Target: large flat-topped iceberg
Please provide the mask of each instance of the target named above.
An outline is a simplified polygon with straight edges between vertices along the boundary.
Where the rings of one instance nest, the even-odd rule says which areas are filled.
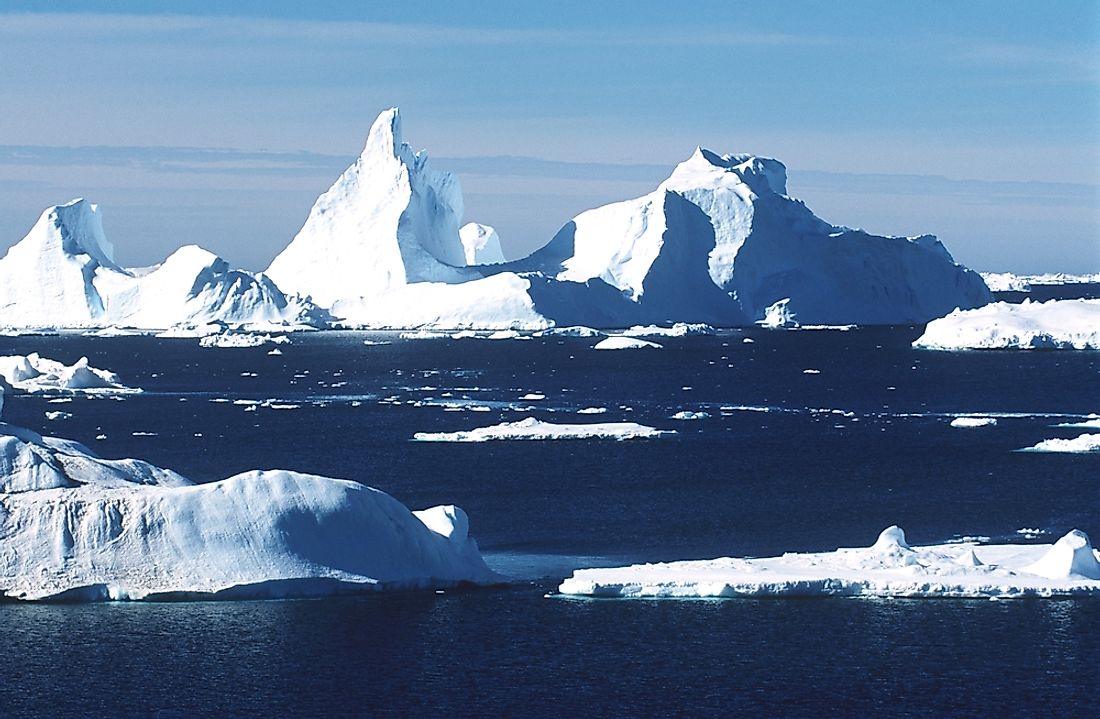
[[[885,529],[873,546],[822,553],[788,553],[781,556],[756,559],[728,558],[578,570],[557,589],[563,595],[624,598],[801,597],[823,596],[933,598],[994,598],[1088,596],[1100,597],[1100,561],[1086,534],[1075,529],[1052,545],[979,544],[968,542],[910,548],[900,527]]]
[[[179,249],[157,267],[133,270],[120,267],[113,258],[113,247],[105,236],[98,207],[81,199],[47,209],[27,235],[0,259],[0,326],[69,328],[123,326],[158,330],[180,324],[203,324],[213,322],[319,324],[328,316],[309,303],[283,294],[268,278],[230,268],[223,259],[194,245]]]
[[[446,505],[414,514],[386,493],[354,482],[278,470],[248,472],[200,486],[175,473],[135,460],[102,460],[77,442],[47,438],[0,422],[0,596],[26,600],[63,599],[84,601],[171,598],[225,598],[302,596],[373,590],[443,587],[466,583],[492,583],[499,578],[486,567],[468,530],[468,519],[461,509]]]
[[[990,349],[1100,349],[1100,300],[1052,300],[1040,303],[1026,301],[1020,304],[1001,302],[970,310],[959,310],[929,323],[921,337],[913,343],[914,347],[939,350]]]

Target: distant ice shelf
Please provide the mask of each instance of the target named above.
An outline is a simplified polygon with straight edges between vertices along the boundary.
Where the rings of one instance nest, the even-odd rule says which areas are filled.
[[[556,440],[609,439],[620,440],[661,437],[674,434],[674,430],[663,430],[631,422],[590,423],[584,424],[551,423],[529,417],[523,420],[456,432],[419,432],[414,435],[414,440],[429,442],[481,442],[497,440]]]
[[[822,553],[791,553],[769,558],[732,558],[637,565],[615,568],[578,569],[559,585],[558,593],[571,596],[632,598],[841,597],[946,598],[1100,597],[1100,557],[1083,531],[1072,530],[1052,545],[982,544],[973,541],[911,548],[899,526],[884,530],[871,548],[844,548]]]

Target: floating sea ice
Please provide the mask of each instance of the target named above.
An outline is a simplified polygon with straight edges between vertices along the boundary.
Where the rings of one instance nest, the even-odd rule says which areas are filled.
[[[962,428],[973,428],[987,426],[992,426],[997,424],[997,419],[990,417],[961,416],[953,418],[950,424],[951,427]]]
[[[813,375],[820,374],[820,370],[811,368],[808,368],[803,370],[803,374]]]
[[[725,558],[597,569],[578,569],[558,587],[560,594],[597,597],[757,597],[761,596],[950,597],[998,598],[1079,596],[1100,597],[1100,563],[1086,533],[1073,530],[1053,545],[983,544],[968,542],[916,547],[909,545],[901,528],[894,526],[884,530],[871,548],[844,548],[822,553],[791,553],[769,558]]]
[[[577,414],[601,414],[607,412],[607,407],[586,407],[581,409],[577,410]]]
[[[529,401],[539,401],[545,399],[545,394],[539,393],[527,393],[519,398],[520,400]]]
[[[711,416],[708,412],[702,411],[692,411],[682,410],[684,411],[679,411],[672,415],[671,419],[678,420],[700,420],[710,418]]]
[[[1084,433],[1075,438],[1067,439],[1056,438],[1041,441],[1034,446],[1018,449],[1017,452],[1062,453],[1085,453],[1100,452],[1100,434]]]
[[[51,421],[60,420],[64,420],[69,419],[73,416],[71,413],[60,411],[49,411],[45,413],[46,419]]]
[[[593,349],[600,350],[614,350],[631,349],[654,348],[661,348],[662,345],[652,342],[635,338],[620,336],[612,336],[604,339],[594,345]]]
[[[37,353],[26,355],[0,356],[0,376],[16,389],[26,392],[34,393],[61,390],[106,394],[115,393],[134,393],[142,390],[123,385],[118,375],[108,370],[91,367],[84,356],[72,365],[42,357]]]
[[[1092,429],[1100,430],[1100,418],[1095,415],[1089,415],[1090,418],[1080,422],[1070,423],[1061,423],[1052,426],[1059,428],[1076,428],[1093,430]]]
[[[673,430],[663,430],[630,422],[583,424],[562,424],[546,422],[531,417],[515,422],[508,422],[466,431],[433,433],[419,432],[412,438],[417,441],[448,442],[481,442],[495,440],[543,440],[566,439],[610,439],[621,440],[645,438],[655,438],[675,434]]]

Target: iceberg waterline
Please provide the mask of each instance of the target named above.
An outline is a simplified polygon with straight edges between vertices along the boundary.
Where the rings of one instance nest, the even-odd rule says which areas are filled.
[[[213,322],[351,326],[368,328],[507,329],[543,330],[556,326],[624,327],[635,325],[686,323],[739,326],[772,319],[781,302],[785,315],[815,325],[920,323],[959,307],[978,307],[992,298],[978,275],[956,264],[935,237],[881,237],[824,222],[786,193],[786,168],[776,160],[748,155],[721,155],[700,148],[650,195],[586,211],[563,226],[544,248],[521,260],[505,263],[497,235],[487,224],[463,223],[463,201],[458,178],[432,168],[425,152],[415,152],[402,139],[400,115],[395,107],[382,113],[371,127],[362,154],[318,200],[301,230],[263,274],[242,273],[199,247],[185,247],[152,270],[129,270],[116,265],[96,207],[81,200],[46,210],[36,227],[0,261],[0,325],[75,327],[127,326],[153,329]]]
[[[971,541],[911,548],[899,526],[885,529],[869,548],[844,548],[822,553],[790,553],[771,558],[726,558],[577,570],[557,588],[561,595],[628,598],[661,597],[687,598],[784,596],[789,597],[830,596],[932,598],[996,598],[1078,596],[1100,596],[1100,560],[1086,533],[1074,529],[1052,545],[980,544]]]
[[[42,436],[0,421],[0,596],[28,600],[61,599],[84,601],[171,598],[226,598],[307,596],[356,591],[445,587],[465,583],[487,584],[500,580],[483,562],[475,541],[468,536],[469,520],[461,509],[448,505],[413,513],[385,493],[355,482],[280,470],[246,472],[208,484],[196,484],[176,473],[135,459],[103,460],[79,443]]]

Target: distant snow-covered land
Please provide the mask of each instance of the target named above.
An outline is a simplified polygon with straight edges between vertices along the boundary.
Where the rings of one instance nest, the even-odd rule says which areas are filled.
[[[1021,304],[1001,302],[970,310],[957,310],[946,316],[928,323],[924,333],[914,343],[914,347],[941,350],[983,349],[1100,349],[1100,300],[1051,300],[1043,303],[1025,302]]]
[[[1062,273],[1056,273],[1025,275],[1010,273],[981,272],[981,275],[991,292],[1002,292],[1009,291],[1026,292],[1031,290],[1033,286],[1039,286],[1100,283],[1100,273],[1077,275]]]
[[[1051,545],[982,544],[967,542],[919,547],[908,546],[903,531],[895,526],[884,530],[873,546],[820,553],[788,553],[778,557],[754,559],[730,558],[577,570],[558,587],[560,594],[597,597],[749,597],[772,596],[937,597],[998,598],[1070,596],[1100,596],[1100,561],[1086,533],[1073,530]]]

